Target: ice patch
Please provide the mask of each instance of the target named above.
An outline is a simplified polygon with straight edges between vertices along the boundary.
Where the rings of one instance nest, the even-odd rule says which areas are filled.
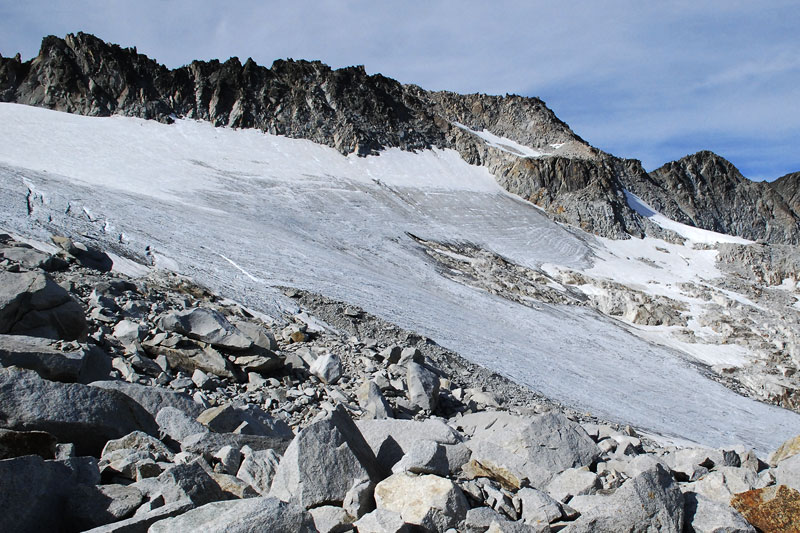
[[[544,152],[529,147],[507,138],[495,135],[487,130],[477,131],[470,128],[455,121],[454,125],[477,136],[482,139],[488,144],[505,152],[513,154],[517,156],[534,158],[549,155]]]
[[[709,244],[723,243],[746,244],[752,244],[752,241],[739,237],[719,233],[691,226],[674,221],[659,213],[646,203],[631,192],[625,190],[625,194],[628,205],[639,214],[665,229],[673,231],[690,241],[698,243]]]

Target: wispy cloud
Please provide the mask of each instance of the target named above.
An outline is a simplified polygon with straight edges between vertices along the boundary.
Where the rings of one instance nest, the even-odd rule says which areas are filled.
[[[620,156],[641,158],[649,168],[700,149],[719,149],[751,177],[775,176],[800,169],[797,148],[800,138],[800,64],[799,11],[794,0],[776,0],[760,5],[737,0],[642,2],[616,0],[571,2],[458,0],[387,2],[356,0],[297,0],[291,3],[248,0],[224,4],[208,0],[77,1],[31,1],[0,4],[0,52],[8,55],[20,51],[26,58],[36,54],[41,36],[84,30],[126,46],[133,46],[173,68],[195,59],[251,57],[263,65],[284,57],[320,59],[336,67],[363,63],[369,71],[426,87],[464,92],[515,93],[540,96],[585,139]]]

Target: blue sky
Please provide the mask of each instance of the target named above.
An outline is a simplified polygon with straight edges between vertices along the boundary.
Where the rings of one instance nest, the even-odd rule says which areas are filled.
[[[739,0],[650,2],[620,1],[565,2],[448,0],[444,1],[308,1],[278,2],[189,0],[85,1],[0,0],[0,53],[7,56],[21,51],[24,60],[36,55],[43,35],[85,31],[124,46],[131,46],[173,68],[195,59],[249,57],[267,66],[276,58],[319,59],[335,67],[363,64],[369,73],[378,73],[426,88],[497,94],[513,93],[541,97],[573,130],[595,146],[619,156],[641,159],[648,170],[701,149],[710,149],[731,160],[749,179],[772,179],[800,169],[800,11],[797,1],[744,2]]]

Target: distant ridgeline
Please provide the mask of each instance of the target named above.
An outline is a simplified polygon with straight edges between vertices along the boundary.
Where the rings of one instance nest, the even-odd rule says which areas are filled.
[[[197,61],[172,71],[134,50],[107,43],[89,34],[79,33],[62,39],[51,36],[44,38],[39,55],[28,62],[0,57],[0,101],[20,103],[91,116],[123,115],[170,122],[176,117],[206,120],[217,126],[258,129],[273,134],[306,139],[335,148],[343,154],[376,155],[383,149],[395,147],[410,151],[436,148],[457,150],[468,163],[486,166],[503,188],[541,207],[555,219],[605,237],[624,238],[650,235],[676,238],[630,209],[623,191],[628,190],[665,215],[688,225],[772,243],[795,244],[800,243],[798,173],[790,174],[772,183],[756,183],[744,178],[730,162],[708,151],[700,152],[647,173],[639,161],[618,158],[594,148],[578,136],[537,98],[432,92],[378,75],[368,75],[362,66],[335,70],[317,61],[278,60],[269,68],[232,58],[227,61]]]

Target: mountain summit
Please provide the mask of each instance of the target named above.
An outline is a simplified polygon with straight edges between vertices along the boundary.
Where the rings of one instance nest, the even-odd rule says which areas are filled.
[[[627,189],[673,218],[697,227],[777,243],[797,243],[800,238],[797,212],[788,206],[777,189],[747,181],[726,161],[705,151],[647,174],[638,161],[621,159],[599,151],[580,138],[538,98],[433,92],[377,75],[368,75],[362,66],[335,70],[317,61],[276,60],[270,68],[232,58],[226,61],[196,61],[172,71],[132,49],[124,49],[83,32],[63,38],[45,37],[38,56],[23,64],[18,58],[0,58],[0,101],[20,103],[91,116],[125,115],[168,122],[178,117],[206,120],[219,127],[254,128],[274,134],[306,139],[335,148],[344,154],[375,155],[392,146],[411,151],[435,147],[456,149],[468,163],[487,166],[503,188],[540,206],[555,219],[605,237],[625,238],[664,233],[629,207],[622,192]]]

